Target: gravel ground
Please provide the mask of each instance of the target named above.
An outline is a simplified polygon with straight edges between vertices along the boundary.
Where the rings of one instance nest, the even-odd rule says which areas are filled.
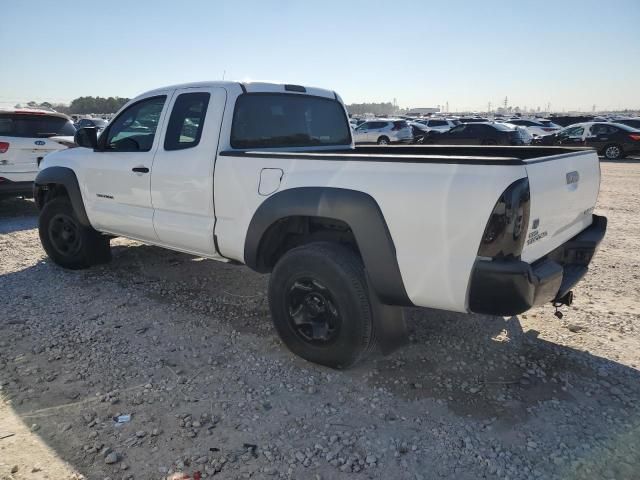
[[[602,163],[602,191],[597,212],[609,216],[609,232],[587,278],[576,288],[576,302],[559,321],[549,305],[509,319],[417,309],[407,311],[411,335],[411,345],[387,357],[376,357],[348,371],[334,371],[307,363],[289,353],[277,338],[269,320],[266,298],[266,278],[250,271],[117,238],[112,264],[78,272],[63,271],[46,260],[38,239],[36,210],[29,200],[0,201],[0,479],[164,479],[179,471],[175,478],[417,479],[542,478],[640,479],[640,282],[638,270],[640,263],[640,162]],[[119,415],[131,415],[127,423],[114,422]]]

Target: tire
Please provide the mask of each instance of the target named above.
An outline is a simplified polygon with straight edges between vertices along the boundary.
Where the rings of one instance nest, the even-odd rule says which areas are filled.
[[[379,145],[390,145],[391,142],[390,142],[389,138],[385,136],[382,136],[378,138],[377,143]]]
[[[603,149],[603,153],[606,159],[611,160],[618,160],[624,157],[624,153],[622,147],[616,144],[609,144]]]
[[[111,258],[109,239],[90,227],[83,226],[78,220],[70,201],[66,198],[55,198],[45,204],[39,216],[39,235],[43,248],[51,260],[61,267],[74,270],[86,268],[92,265],[109,262]]]
[[[338,369],[350,367],[366,356],[375,344],[373,323],[374,307],[370,301],[364,267],[358,255],[344,247],[332,242],[315,242],[288,251],[277,263],[270,277],[268,292],[270,308],[275,327],[283,343],[295,354],[311,362]]]

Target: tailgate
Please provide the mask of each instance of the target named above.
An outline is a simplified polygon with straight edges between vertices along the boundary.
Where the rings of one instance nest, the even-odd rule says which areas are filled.
[[[531,197],[529,226],[526,240],[522,255],[523,260],[530,263],[544,256],[576,235],[590,225],[599,190],[600,180],[600,170],[599,159],[595,151],[584,151],[541,158],[535,158],[527,161],[526,169],[529,180]]]
[[[8,148],[4,154],[0,154],[0,171],[7,173],[31,173],[38,171],[38,165],[42,158],[49,153],[62,149],[66,147],[57,141],[45,138],[0,137],[0,140],[8,144]]]

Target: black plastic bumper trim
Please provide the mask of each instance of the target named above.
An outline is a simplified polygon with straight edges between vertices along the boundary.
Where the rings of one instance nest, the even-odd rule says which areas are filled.
[[[606,217],[594,215],[592,225],[542,259],[531,264],[515,259],[500,260],[496,259],[489,261],[479,259],[473,269],[469,294],[469,310],[475,313],[508,316],[522,313],[533,307],[561,297],[573,288],[584,276],[588,270],[588,266],[605,234],[607,225]]]

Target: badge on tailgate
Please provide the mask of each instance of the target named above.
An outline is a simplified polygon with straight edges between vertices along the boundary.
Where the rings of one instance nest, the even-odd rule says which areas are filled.
[[[571,171],[566,174],[566,181],[567,185],[577,184],[579,181],[580,176],[578,171]]]

